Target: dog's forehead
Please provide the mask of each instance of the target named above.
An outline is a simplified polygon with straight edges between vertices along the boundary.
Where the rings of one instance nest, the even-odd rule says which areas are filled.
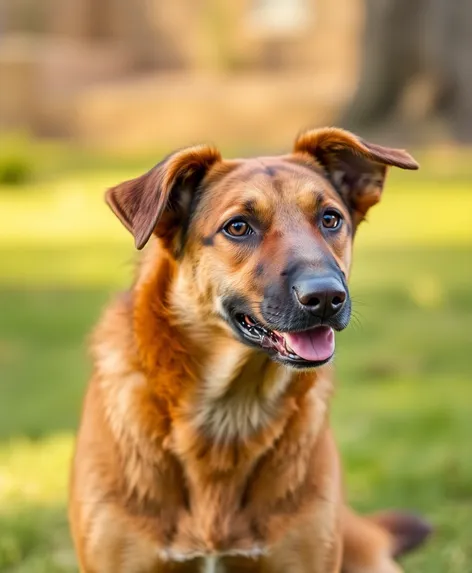
[[[304,197],[313,198],[314,193],[318,195],[322,193],[334,199],[339,197],[322,171],[314,165],[311,167],[299,162],[292,156],[264,156],[255,158],[237,160],[234,168],[222,179],[212,185],[213,190],[212,197],[218,204],[246,199],[265,201],[281,201],[285,203],[303,201]]]

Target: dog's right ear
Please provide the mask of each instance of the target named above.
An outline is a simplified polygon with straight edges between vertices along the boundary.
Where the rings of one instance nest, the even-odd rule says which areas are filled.
[[[379,201],[381,197],[387,172],[387,167],[392,166],[404,169],[416,170],[419,166],[412,156],[404,150],[390,148],[367,142],[354,134],[339,128],[322,128],[310,130],[298,136],[294,148],[295,154],[309,155],[321,167],[353,214],[353,220],[355,227],[364,219],[369,209]]]
[[[179,225],[188,213],[193,193],[208,170],[216,163],[221,161],[221,154],[211,146],[202,145],[184,149],[173,153],[142,176],[122,183],[109,189],[106,193],[106,202],[123,224],[134,236],[137,249],[142,249],[145,245],[154,231],[160,236],[169,236],[170,227],[174,228]]]

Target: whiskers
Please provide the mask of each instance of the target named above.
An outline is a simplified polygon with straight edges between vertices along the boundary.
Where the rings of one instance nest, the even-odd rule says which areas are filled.
[[[351,324],[350,326],[354,329],[358,331],[362,330],[363,327],[362,318],[359,312],[355,311],[351,311]]]
[[[365,302],[360,300],[356,298],[351,297],[351,324],[352,328],[358,331],[363,328],[363,317],[357,307],[362,306],[369,306]]]
[[[351,295],[351,303],[357,305],[355,306],[360,306],[365,307],[370,306],[365,301],[356,297],[352,297]]]

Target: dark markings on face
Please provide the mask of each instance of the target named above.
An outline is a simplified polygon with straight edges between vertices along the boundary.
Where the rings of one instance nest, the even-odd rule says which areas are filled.
[[[264,272],[264,267],[263,263],[259,262],[256,266],[255,271],[255,275],[256,277],[260,277]]]
[[[208,236],[202,237],[201,242],[203,246],[213,246],[214,242],[214,235],[212,235]]]
[[[354,236],[353,235],[353,229],[350,220],[346,218],[344,221],[344,223],[346,226],[347,232],[350,237]],[[349,213],[352,217],[351,211],[349,211]]]
[[[290,165],[285,165],[281,163],[269,165],[262,161],[258,161],[257,165],[250,168],[245,171],[245,176],[249,179],[254,176],[259,175],[266,175],[270,177],[276,177],[277,173],[285,171],[286,172],[293,173],[293,168],[290,167]]]
[[[243,210],[246,214],[254,216],[256,215],[256,201],[252,200],[248,200],[244,202],[243,206]]]
[[[277,195],[281,195],[282,194],[282,190],[284,183],[280,178],[273,178],[272,182],[272,186]]]
[[[177,258],[181,258],[183,254],[188,237],[188,234],[191,220],[201,197],[201,190],[199,186],[191,195],[190,204],[187,211],[182,223],[180,240],[180,244],[178,246],[178,250],[176,254]]]
[[[323,202],[323,195],[321,194],[316,195],[314,210],[315,213],[319,213],[321,210]]]
[[[263,164],[262,163],[264,172],[270,177],[272,177],[274,176],[276,172],[276,167]]]

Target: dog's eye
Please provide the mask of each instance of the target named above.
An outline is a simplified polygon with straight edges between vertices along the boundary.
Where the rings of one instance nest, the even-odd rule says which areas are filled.
[[[253,233],[253,231],[249,224],[245,221],[241,219],[236,219],[238,220],[233,220],[226,224],[223,229],[229,235],[233,237],[243,237],[249,235]]]
[[[339,228],[342,222],[342,217],[337,211],[331,210],[327,210],[322,217],[322,223],[325,228],[333,230]]]

